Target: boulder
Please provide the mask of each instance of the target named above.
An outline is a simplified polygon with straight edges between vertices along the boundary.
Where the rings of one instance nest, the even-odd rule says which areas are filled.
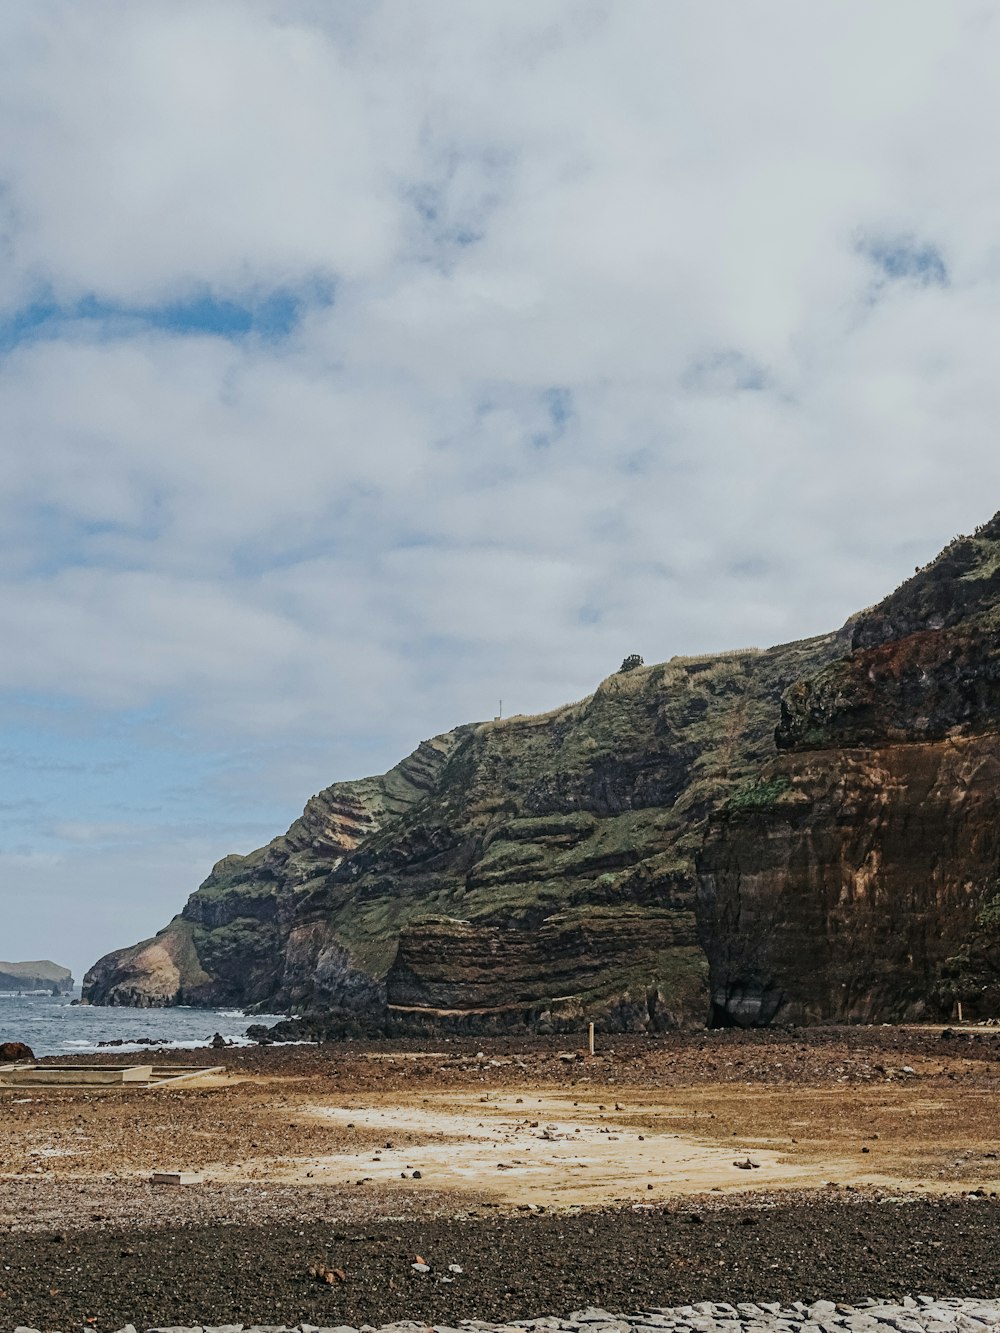
[[[32,1048],[21,1042],[12,1041],[0,1043],[0,1064],[7,1064],[19,1062],[33,1062],[35,1058]]]

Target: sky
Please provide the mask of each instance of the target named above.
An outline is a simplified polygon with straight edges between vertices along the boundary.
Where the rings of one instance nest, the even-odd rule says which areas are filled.
[[[789,0],[95,0],[6,0],[0,25],[0,958],[50,957],[75,971],[165,925],[222,854],[252,849],[284,830],[310,795],[334,781],[385,770],[423,739],[468,720],[543,710],[587,694],[632,651],[652,662],[677,654],[774,643],[833,629],[1000,507],[998,320],[1000,313],[1000,13],[993,4],[912,0],[805,5]]]

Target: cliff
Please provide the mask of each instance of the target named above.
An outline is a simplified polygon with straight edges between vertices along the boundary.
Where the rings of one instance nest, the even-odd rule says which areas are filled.
[[[69,970],[48,960],[12,963],[0,961],[0,992],[22,992],[37,991],[65,993],[71,993],[74,987],[74,981]]]
[[[624,666],[586,699],[544,715],[467,725],[425,743],[386,776],[336,784],[313,798],[288,833],[248,856],[227,856],[158,936],[102,959],[85,977],[85,997],[103,1004],[234,1004],[326,1014],[333,1030],[415,1031],[427,1025],[488,1030],[576,1027],[588,1017],[608,1028],[655,1028],[706,1020],[727,1023],[899,1018],[946,1012],[956,997],[987,1009],[1000,942],[988,907],[1000,890],[998,784],[1000,701],[1000,516],[972,537],[959,540],[883,602],[827,636],[768,649]]]
[[[700,858],[699,921],[702,942],[710,963],[714,1021],[752,1023],[838,1019],[873,1021],[946,1016],[954,999],[963,1000],[966,1014],[995,1012],[1000,953],[990,935],[989,906],[997,891],[1000,850],[1000,650],[997,634],[1000,599],[1000,517],[969,538],[958,541],[883,603],[849,623],[851,652],[790,688],[783,701],[777,736],[779,755],[713,814]]]
[[[703,1020],[707,1005],[707,964],[697,936],[695,859],[709,811],[775,753],[773,733],[783,691],[844,649],[836,635],[770,649],[685,659],[615,673],[586,699],[547,714],[465,726],[424,744],[386,777],[335,785],[313,798],[287,834],[247,857],[227,856],[160,935],[100,960],[85,977],[85,998],[101,1004],[224,1004],[325,1011],[384,1028],[419,1027],[423,1021],[484,1029],[576,1025],[585,1014],[609,1026],[647,1027]]]

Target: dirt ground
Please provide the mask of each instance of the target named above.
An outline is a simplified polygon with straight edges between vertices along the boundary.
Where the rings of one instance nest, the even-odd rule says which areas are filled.
[[[753,1033],[726,1032],[606,1038],[593,1059],[559,1039],[415,1042],[255,1048],[195,1053],[195,1057],[225,1070],[172,1088],[0,1091],[0,1225],[23,1226],[48,1215],[46,1196],[62,1211],[68,1190],[87,1202],[66,1220],[72,1226],[119,1215],[130,1185],[151,1220],[190,1217],[200,1197],[210,1218],[243,1188],[264,1212],[284,1216],[287,1197],[301,1190],[320,1200],[335,1195],[340,1216],[463,1214],[483,1208],[541,1211],[653,1204],[692,1195],[757,1195],[790,1190],[840,1189],[887,1194],[1000,1192],[1000,1032],[882,1028]],[[142,1189],[153,1169],[203,1171],[207,1183],[185,1189]],[[24,1217],[25,1192],[39,1203]]]
[[[175,1063],[225,1066],[194,1081],[146,1089],[0,1090],[0,1329],[219,1323],[357,1325],[403,1318],[452,1326],[461,1318],[507,1319],[565,1312],[591,1304],[619,1310],[705,1299],[851,1299],[917,1292],[995,1295],[1000,1288],[1000,1255],[995,1242],[1000,1206],[1000,1032],[852,1028],[753,1033],[720,1032],[603,1039],[593,1060],[560,1039],[354,1043],[179,1053]],[[203,1184],[154,1187],[150,1172],[170,1168],[204,1172]],[[317,1264],[340,1274],[332,1286],[315,1281]]]

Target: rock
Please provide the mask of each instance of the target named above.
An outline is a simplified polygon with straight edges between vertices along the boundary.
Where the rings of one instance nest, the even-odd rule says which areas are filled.
[[[884,603],[848,624],[851,651],[794,685],[784,697],[776,741],[783,756],[763,768],[754,789],[713,814],[699,864],[716,1016],[745,1026],[787,1020],[892,1021],[948,1010],[969,978],[979,1006],[1000,1005],[1000,970],[994,969],[976,923],[991,899],[996,867],[983,839],[1000,816],[1000,795],[992,774],[1000,756],[996,735],[1000,709],[1000,658],[989,618],[1000,599],[1000,581],[990,562],[1000,547],[1000,518],[975,537],[956,544]],[[933,861],[936,872],[913,897],[909,889],[920,868]],[[734,933],[731,914],[735,902],[756,929]],[[878,865],[879,903],[867,893],[868,875]],[[912,792],[923,791],[917,820]]]
[[[818,668],[838,651],[832,635],[793,647],[732,656],[693,658],[607,678],[589,699],[545,717],[461,727],[425,743],[386,776],[334,785],[312,799],[286,834],[250,855],[224,857],[170,925],[160,935],[101,958],[85,978],[85,995],[94,1003],[163,1006],[180,1002],[289,1009],[310,1002],[316,1037],[421,1032],[429,1027],[581,1030],[581,1001],[602,1030],[659,1029],[702,1019],[707,1001],[706,970],[695,914],[694,848],[707,811],[771,754],[781,692],[809,667]],[[701,794],[664,838],[661,813],[684,793],[699,758],[706,773],[726,768],[720,778],[699,779]],[[470,893],[502,905],[490,923],[463,919]],[[375,940],[385,967],[368,972],[355,961]],[[664,743],[651,753],[649,719],[655,714]],[[425,876],[434,865],[434,912],[429,914]],[[630,810],[627,837],[620,822]]]
[[[308,1276],[315,1281],[328,1286],[340,1285],[346,1281],[346,1275],[343,1269],[329,1267],[323,1264],[311,1266],[308,1270]]]
[[[832,1318],[837,1315],[837,1307],[834,1302],[827,1300],[817,1300],[809,1308],[808,1314],[811,1319],[821,1322]]]
[[[34,1054],[30,1047],[22,1042],[10,1041],[0,1043],[0,1064],[30,1062],[34,1062],[35,1058]]]

